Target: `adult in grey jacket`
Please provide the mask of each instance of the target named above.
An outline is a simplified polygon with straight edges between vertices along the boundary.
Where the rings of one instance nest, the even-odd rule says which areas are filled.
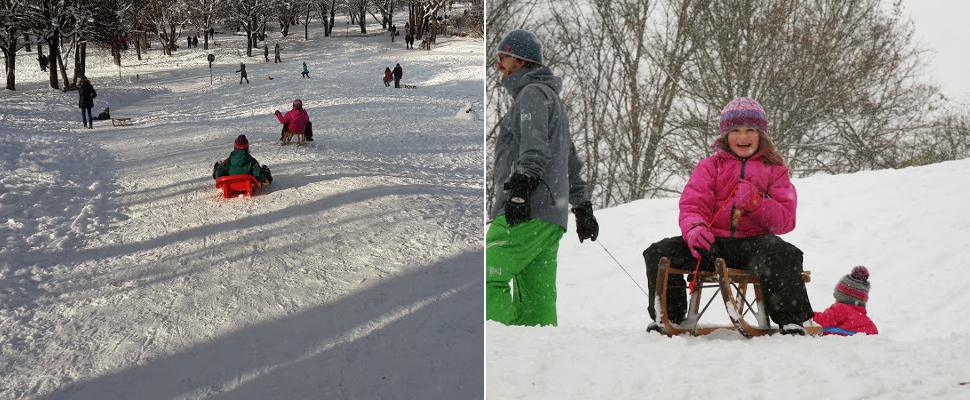
[[[581,173],[582,166],[571,140],[567,117],[559,96],[562,86],[561,80],[542,64],[541,44],[531,32],[517,29],[506,35],[496,52],[498,57],[496,67],[501,73],[503,86],[515,99],[512,107],[502,120],[495,150],[494,181],[496,195],[492,210],[492,221],[486,236],[486,318],[506,324],[523,325],[557,325],[555,280],[558,244],[567,226],[569,204],[573,204],[579,240],[597,239],[598,227]],[[514,283],[515,293],[510,290],[510,283]]]

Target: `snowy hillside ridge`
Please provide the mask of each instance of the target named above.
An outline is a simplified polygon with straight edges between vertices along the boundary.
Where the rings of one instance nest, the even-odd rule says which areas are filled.
[[[833,286],[856,265],[866,265],[871,273],[868,313],[880,330],[879,336],[806,338],[777,336],[747,339],[727,330],[707,337],[668,337],[644,332],[648,319],[646,297],[598,244],[579,243],[572,224],[560,245],[558,272],[558,328],[507,327],[493,322],[486,323],[486,387],[489,397],[542,399],[643,398],[708,398],[879,399],[966,399],[970,394],[965,366],[970,360],[970,317],[967,310],[970,299],[966,260],[970,258],[970,216],[964,203],[970,192],[966,175],[970,168],[970,158],[919,167],[793,179],[799,199],[796,230],[781,237],[803,250],[805,269],[812,271],[812,281],[807,286],[814,311],[822,311],[833,303]],[[644,289],[647,285],[641,251],[659,239],[679,235],[677,198],[642,200],[594,212],[600,223],[600,241]],[[722,302],[715,298],[701,324],[728,324]]]
[[[110,105],[112,116],[131,117],[131,125],[114,127],[110,121],[96,121],[92,130],[81,129],[77,93],[50,90],[33,57],[18,56],[18,91],[0,91],[0,377],[0,398],[26,399],[177,398],[478,398],[483,391],[482,253],[482,120],[457,117],[456,111],[470,106],[475,114],[482,112],[481,40],[443,36],[433,51],[409,51],[386,35],[323,38],[321,25],[312,24],[310,42],[294,35],[283,40],[283,63],[275,64],[238,54],[245,38],[217,34],[211,87],[203,49],[180,50],[168,58],[154,48],[139,62],[126,53],[120,79],[107,54],[89,47],[87,74],[98,91],[94,114]],[[222,200],[211,179],[213,162],[227,157],[238,134],[247,134],[252,156],[272,169],[274,181],[263,194],[250,198]],[[301,98],[313,122],[314,140],[303,147],[278,145],[281,128],[273,110],[288,111],[294,98]],[[384,88],[382,70],[397,63],[405,69],[403,81],[418,89]],[[238,84],[238,62],[246,62],[251,84]],[[310,80],[299,77],[304,60],[311,69]]]

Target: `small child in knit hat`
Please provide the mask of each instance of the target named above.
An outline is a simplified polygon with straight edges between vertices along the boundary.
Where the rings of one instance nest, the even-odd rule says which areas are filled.
[[[835,335],[850,336],[860,332],[869,335],[879,334],[876,326],[867,315],[866,306],[870,284],[868,280],[870,271],[864,266],[857,266],[852,269],[851,273],[843,277],[836,286],[834,292],[835,303],[823,312],[815,312],[812,320],[823,327],[823,335]]]

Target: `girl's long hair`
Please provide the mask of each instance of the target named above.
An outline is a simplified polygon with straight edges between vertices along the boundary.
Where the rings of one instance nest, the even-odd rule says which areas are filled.
[[[787,165],[781,154],[777,151],[770,138],[765,133],[760,130],[757,130],[759,135],[759,144],[758,153],[761,153],[763,162],[769,165],[779,165],[787,167]],[[712,147],[719,148],[731,153],[732,152],[728,144],[727,139],[728,133],[723,133],[715,141]]]

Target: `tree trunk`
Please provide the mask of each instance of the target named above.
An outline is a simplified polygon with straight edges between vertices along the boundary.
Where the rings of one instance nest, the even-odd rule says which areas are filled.
[[[246,28],[247,40],[247,57],[252,57],[253,40],[255,39],[255,35],[251,28]]]
[[[59,30],[55,30],[54,34],[48,38],[49,53],[48,58],[49,66],[49,81],[51,88],[60,89],[57,77],[57,68],[58,64],[57,60],[60,54],[58,41],[59,35]]]
[[[30,40],[29,33],[24,31],[23,35],[25,43],[25,50],[27,53],[31,52]]]
[[[68,87],[70,83],[67,75],[66,68],[63,58],[60,52],[58,52],[57,59],[58,64],[60,67],[60,74],[66,88],[67,87]]]
[[[305,33],[305,40],[309,39],[308,31],[308,27],[310,22],[310,7],[308,6],[306,11],[304,23]]]
[[[135,40],[136,56],[139,61],[142,59],[141,56],[141,51],[142,47],[141,44],[142,40],[141,39],[142,35],[140,33],[136,33]]]
[[[5,69],[7,76],[7,80],[6,89],[11,90],[15,90],[15,64],[17,44],[17,39],[13,30],[8,30],[9,36],[9,48],[4,48],[3,52],[5,56]]]

